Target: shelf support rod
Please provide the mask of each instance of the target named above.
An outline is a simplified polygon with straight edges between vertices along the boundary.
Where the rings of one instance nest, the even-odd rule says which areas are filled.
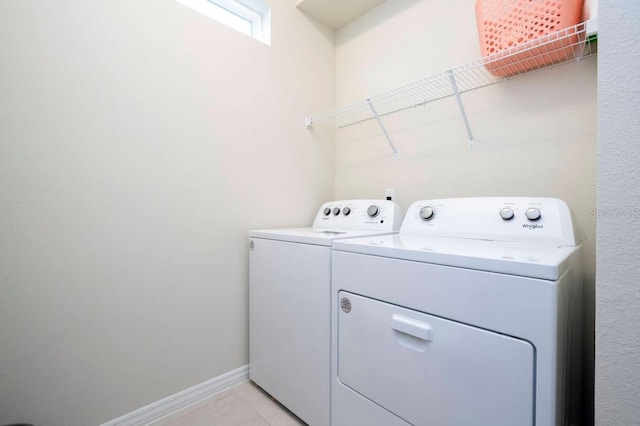
[[[367,98],[366,100],[370,108],[384,135],[392,150],[394,158],[397,158],[398,156],[396,149],[386,130],[386,129],[377,112],[370,98]]]
[[[467,117],[457,84],[452,70],[448,70],[447,73],[449,76],[452,88],[455,95],[462,118],[465,125],[468,136],[468,140],[469,146],[474,146],[474,141],[473,136]]]

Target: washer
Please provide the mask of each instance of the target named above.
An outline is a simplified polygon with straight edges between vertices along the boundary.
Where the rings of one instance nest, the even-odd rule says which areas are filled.
[[[317,214],[312,227],[250,231],[250,345],[250,378],[309,425],[324,426],[330,424],[330,317],[331,244],[338,239],[369,236],[397,232],[403,219],[399,207],[390,200],[349,200],[324,203]]]
[[[411,204],[398,235],[335,241],[332,254],[332,426],[404,426],[408,425],[543,426],[578,424],[581,365],[581,271],[570,211],[564,202],[551,198],[494,197],[429,200]]]

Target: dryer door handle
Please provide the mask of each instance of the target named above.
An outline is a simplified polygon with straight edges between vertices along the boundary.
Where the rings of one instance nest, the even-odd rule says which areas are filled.
[[[392,315],[392,328],[397,331],[426,341],[432,341],[433,337],[433,332],[432,327],[430,324],[398,315]]]

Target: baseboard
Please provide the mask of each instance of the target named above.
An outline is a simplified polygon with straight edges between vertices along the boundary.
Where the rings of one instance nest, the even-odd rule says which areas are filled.
[[[140,426],[145,425],[215,394],[229,387],[239,383],[249,378],[249,366],[246,365],[177,393],[150,404],[127,414],[103,424],[100,426]]]

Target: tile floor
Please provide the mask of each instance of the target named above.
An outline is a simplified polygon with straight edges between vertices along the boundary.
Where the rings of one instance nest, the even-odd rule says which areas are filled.
[[[257,386],[252,381],[245,381],[199,402],[167,416],[150,424],[149,426],[305,426],[306,424],[296,417]]]

